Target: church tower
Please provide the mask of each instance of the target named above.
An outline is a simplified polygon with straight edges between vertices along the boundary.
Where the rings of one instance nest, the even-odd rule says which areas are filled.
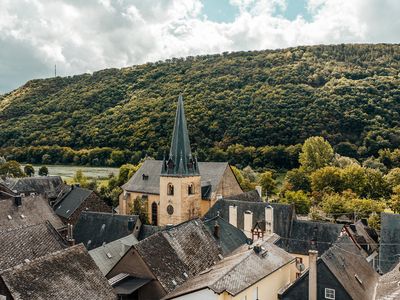
[[[192,156],[184,109],[182,96],[179,96],[170,150],[168,159],[164,158],[162,165],[160,180],[159,226],[171,224],[177,224],[200,216],[201,192],[201,180],[196,157]]]

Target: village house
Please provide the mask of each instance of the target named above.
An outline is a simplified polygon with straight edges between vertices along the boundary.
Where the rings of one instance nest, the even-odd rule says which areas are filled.
[[[111,212],[111,207],[108,206],[94,191],[74,185],[64,187],[63,193],[55,200],[53,207],[57,215],[62,219],[65,224],[70,224],[75,226],[82,211],[105,212]]]
[[[309,299],[350,300],[374,300],[374,293],[379,276],[361,253],[359,249],[347,235],[343,235],[317,260],[318,253],[314,250],[310,250],[310,264],[309,269],[305,272],[295,281],[282,289],[279,293],[279,299],[286,300],[300,300]],[[309,296],[314,294],[316,297]]]
[[[218,262],[217,264],[191,278],[172,292],[162,299],[188,300],[192,299],[213,300],[230,300],[255,299],[259,300],[276,299],[279,290],[294,280],[296,271],[295,264],[295,259],[285,251],[271,243],[264,241],[251,246],[245,245],[238,249],[231,255]]]
[[[196,156],[192,155],[184,110],[183,99],[179,96],[169,156],[162,161],[156,160],[146,160],[141,167],[126,184],[122,186],[123,191],[119,199],[119,214],[129,214],[135,200],[139,198],[145,203],[148,218],[151,224],[162,226],[176,224],[195,218],[203,216],[215,202],[218,198],[243,193],[232,170],[227,162],[198,162]]]
[[[56,230],[60,232],[65,231],[65,226],[60,217],[56,215],[52,208],[48,204],[47,200],[40,195],[34,195],[26,197],[16,196],[6,199],[0,200],[0,231],[6,229],[42,223],[49,221]]]
[[[303,269],[308,268],[308,251],[313,243],[317,248],[321,255],[331,246],[342,233],[344,225],[330,223],[328,222],[317,222],[301,220],[297,220],[294,208],[293,206],[284,204],[263,202],[258,199],[255,192],[252,197],[238,195],[234,197],[219,199],[209,211],[205,215],[206,220],[218,215],[227,220],[229,223],[243,231],[249,239],[255,240],[270,236],[273,232],[280,237],[275,243],[282,248],[296,258],[298,263],[302,264]],[[298,276],[302,273],[299,271]],[[237,200],[233,198],[243,199]]]
[[[101,246],[132,234],[136,238],[138,238],[141,225],[140,219],[135,215],[119,215],[110,213],[83,211],[80,215],[76,225],[73,229],[73,239],[78,243],[83,243],[88,250],[92,250]]]
[[[96,265],[83,245],[76,245],[32,260],[28,260],[18,265],[0,272],[0,293],[6,300],[19,299],[41,300],[42,299],[74,299],[81,300],[92,299],[107,300],[118,299],[111,286]]]
[[[40,224],[24,226],[0,231],[0,271],[7,269],[24,262],[28,260],[30,261],[39,257],[44,256],[50,253],[67,248],[67,244],[62,237],[49,222],[40,223]]]
[[[167,294],[171,292],[190,278],[197,275],[201,272],[215,264],[223,258],[222,249],[227,249],[231,246],[220,246],[200,219],[195,219],[155,233],[147,238],[134,245],[130,249],[107,275],[116,290],[120,284],[130,285],[131,289],[123,296],[137,297],[134,299],[160,299]]]

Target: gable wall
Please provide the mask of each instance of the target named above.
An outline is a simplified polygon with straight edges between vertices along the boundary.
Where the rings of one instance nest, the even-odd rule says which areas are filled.
[[[336,278],[322,261],[319,261],[317,267],[317,299],[325,299],[325,288],[330,288],[335,289],[335,293],[336,299],[345,300],[353,300],[346,291]],[[308,273],[307,273],[291,287],[287,291],[284,295],[280,295],[279,299],[288,300],[299,300],[308,299]]]

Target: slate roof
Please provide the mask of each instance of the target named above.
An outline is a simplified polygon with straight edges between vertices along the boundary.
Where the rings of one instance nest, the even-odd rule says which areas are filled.
[[[76,225],[73,231],[74,237],[77,243],[83,243],[89,251],[90,250],[99,247],[106,243],[106,244],[126,236],[132,233],[132,230],[129,230],[128,225],[129,220],[132,219],[135,227],[139,217],[135,215],[120,215],[109,213],[84,211],[80,216]]]
[[[153,194],[160,194],[160,181],[162,162],[161,160],[145,160],[140,169],[133,175],[129,181],[122,186],[123,189],[129,192],[137,192]],[[220,182],[227,167],[229,167],[228,162],[198,162],[201,179],[202,188],[210,184],[212,192],[216,190]],[[147,179],[143,179],[143,175],[147,175]]]
[[[389,300],[400,299],[400,284],[399,286],[400,278],[400,263],[399,263],[389,272],[381,276],[379,279],[377,287],[375,300]]]
[[[246,243],[248,239],[244,233],[239,229],[232,225],[228,222],[219,216],[214,217],[214,218],[204,221],[204,225],[211,235],[216,241],[219,247],[221,247],[223,256],[227,256],[228,255],[238,248]],[[219,230],[219,234],[217,238],[214,234],[214,231],[217,223]]]
[[[10,268],[23,262],[27,259],[32,260],[56,251],[61,250],[67,247],[66,243],[50,223],[46,222],[41,224],[33,225],[0,231],[0,271]]]
[[[48,221],[52,224],[52,226],[58,230],[63,228],[64,225],[60,218],[55,214],[53,210],[49,205],[47,201],[41,196],[34,196],[32,197],[22,197],[22,205],[19,207],[16,206],[13,198],[0,201],[0,230],[41,223]],[[9,215],[11,219],[8,217]]]
[[[244,192],[240,194],[231,196],[225,197],[225,199],[237,200],[244,201],[257,202],[261,202],[263,201],[259,194],[257,190],[252,190],[250,191]]]
[[[18,194],[23,193],[29,193],[34,192],[45,196],[49,198],[56,198],[64,185],[64,184],[60,176],[38,176],[36,177],[13,178],[9,178],[4,181],[7,186],[12,190],[17,192]]]
[[[197,162],[196,158],[192,156],[188,131],[186,121],[182,94],[178,98],[177,108],[176,113],[168,161],[165,159],[161,173],[166,174],[174,176],[183,176],[198,175],[199,173]]]
[[[373,299],[375,289],[379,276],[361,254],[359,250],[353,242],[348,236],[344,235],[337,240],[330,249],[327,250],[321,257],[322,260],[329,269],[334,275],[353,300],[364,300]]]
[[[289,237],[282,237],[277,244],[288,252],[297,254],[308,255],[308,252],[311,248],[311,241],[315,236],[316,242],[316,251],[317,249],[320,257],[325,251],[329,249],[339,236],[344,225],[325,222],[317,222],[298,220],[294,220],[293,219]]]
[[[54,206],[56,214],[63,217],[67,219],[71,217],[71,216],[81,205],[93,192],[91,190],[75,186],[71,186],[68,192],[64,194],[62,198],[59,200],[57,202]]]
[[[89,253],[105,277],[109,272],[118,262],[122,258],[132,245],[133,245],[139,242],[134,235],[130,233],[130,235],[124,237],[94,249],[90,250]]]
[[[323,276],[330,278],[328,274],[320,273],[325,269],[320,267],[320,264],[324,264],[338,281],[350,297],[354,300],[373,300],[375,289],[379,276],[372,267],[361,254],[358,248],[354,243],[347,235],[343,235],[317,260],[318,270],[318,277]],[[280,297],[284,295],[301,284],[304,280],[308,280],[308,269],[298,279],[282,289],[279,293]],[[308,289],[308,284],[302,286]],[[296,290],[293,291],[295,294]]]
[[[187,278],[195,275],[208,268],[219,260],[220,250],[200,219],[196,219],[185,222],[171,228],[160,231],[141,241],[137,244],[133,246],[138,252],[149,267],[153,274],[168,293],[187,280]]]
[[[14,300],[23,299],[37,300],[48,299],[57,299],[61,300],[78,299],[101,299],[108,300],[117,298],[107,280],[102,274],[88,253],[83,245],[77,245],[36,259],[28,263],[24,263],[0,273],[0,275],[12,296]]]
[[[399,261],[400,247],[400,214],[381,213],[381,230],[379,264],[380,262],[380,268],[383,273],[389,272]]]
[[[226,292],[233,296],[237,295],[241,292],[285,265],[294,260],[294,258],[283,250],[270,243],[264,242],[260,245],[264,248],[260,253],[256,253],[253,249],[249,249],[248,246],[244,246],[236,253],[223,259],[215,265],[204,271],[198,275],[190,279],[162,299],[170,299],[182,295],[188,294],[192,292],[206,288],[210,289],[218,294]]]
[[[294,211],[291,205],[275,203],[257,202],[234,200],[224,198],[217,201],[204,216],[205,220],[213,218],[219,214],[225,220],[229,221],[229,206],[237,206],[237,227],[244,230],[244,213],[249,210],[253,212],[253,221],[252,228],[259,221],[265,220],[265,207],[270,204],[273,208],[274,216],[274,232],[282,237],[287,237],[290,231],[291,221],[294,216]]]

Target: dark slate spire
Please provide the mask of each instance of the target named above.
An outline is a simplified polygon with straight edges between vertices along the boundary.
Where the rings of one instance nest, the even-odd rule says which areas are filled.
[[[175,121],[169,156],[168,160],[164,160],[162,168],[161,173],[167,175],[184,176],[199,175],[198,166],[196,158],[193,158],[191,151],[189,138],[184,109],[183,100],[181,94],[178,99],[178,103],[176,112]]]

